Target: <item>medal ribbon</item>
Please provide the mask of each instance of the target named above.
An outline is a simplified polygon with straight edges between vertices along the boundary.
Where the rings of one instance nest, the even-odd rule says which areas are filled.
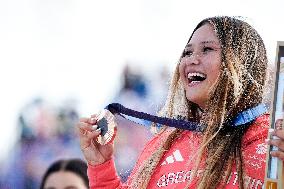
[[[112,114],[117,114],[121,116],[125,115],[153,122],[159,124],[177,128],[180,129],[193,131],[202,132],[204,127],[196,122],[190,121],[181,120],[157,116],[142,112],[141,112],[127,108],[122,105],[118,103],[113,103],[108,105],[105,109],[109,110]],[[233,119],[232,127],[237,127],[241,125],[246,124],[253,121],[254,120],[258,117],[266,113],[267,113],[267,109],[264,104],[259,104],[258,106],[248,109],[238,114],[234,120]]]

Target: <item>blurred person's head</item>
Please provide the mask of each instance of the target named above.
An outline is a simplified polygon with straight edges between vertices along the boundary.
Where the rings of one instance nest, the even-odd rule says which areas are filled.
[[[132,91],[140,97],[146,97],[148,92],[147,90],[147,86],[143,73],[140,72],[139,68],[134,66],[130,66],[130,64],[126,64],[123,71],[123,85],[121,91],[122,92],[129,91],[127,90]]]
[[[87,164],[83,161],[79,159],[70,159],[68,160],[59,160],[50,165],[43,177],[41,184],[40,189],[87,189],[89,188],[88,184],[87,169]]]

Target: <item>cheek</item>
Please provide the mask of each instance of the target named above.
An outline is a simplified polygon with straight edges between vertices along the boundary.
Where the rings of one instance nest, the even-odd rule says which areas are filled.
[[[211,77],[212,83],[216,82],[216,81],[218,78],[221,72],[221,63],[218,61],[213,64],[212,64],[210,69],[211,71],[211,75],[210,73]]]
[[[220,74],[220,68],[218,67],[212,70],[213,79],[217,80]]]

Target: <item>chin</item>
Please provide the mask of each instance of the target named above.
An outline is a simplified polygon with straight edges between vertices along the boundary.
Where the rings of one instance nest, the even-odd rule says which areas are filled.
[[[187,94],[186,96],[187,100],[193,103],[199,105],[197,106],[202,107],[203,104],[206,104],[202,102],[204,102],[204,99],[200,99],[200,95],[194,95],[190,94],[192,95]]]

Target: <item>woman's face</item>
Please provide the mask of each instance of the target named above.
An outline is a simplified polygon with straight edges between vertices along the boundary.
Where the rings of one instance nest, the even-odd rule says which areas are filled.
[[[88,189],[85,185],[83,179],[74,173],[70,171],[60,171],[50,174],[46,180],[44,187],[44,189]]]
[[[205,24],[196,30],[193,35],[191,39],[187,45],[182,56],[181,61],[179,67],[179,72],[186,94],[187,99],[192,102],[198,104],[201,109],[204,109],[207,101],[209,97],[209,93],[212,88],[216,82],[218,77],[220,73],[221,57],[221,46],[219,40],[214,32],[213,27],[209,24]]]

